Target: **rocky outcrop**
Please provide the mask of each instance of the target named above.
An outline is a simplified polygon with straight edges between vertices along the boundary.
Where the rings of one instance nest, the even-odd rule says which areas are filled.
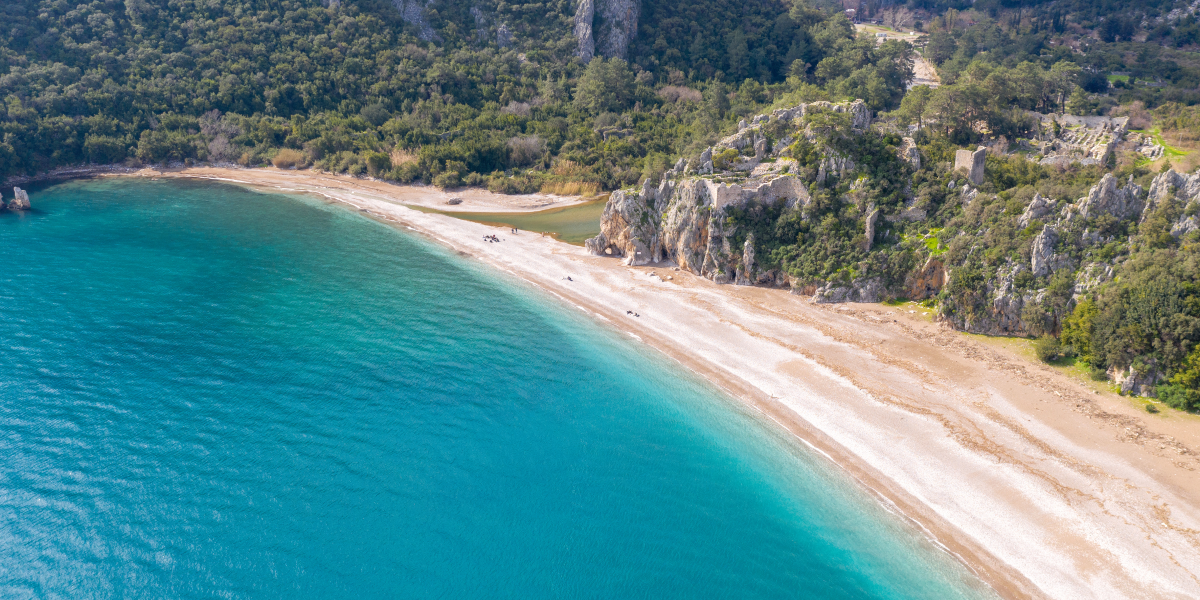
[[[573,27],[574,35],[577,41],[577,49],[576,53],[584,63],[590,62],[595,54],[595,44],[593,36],[594,4],[592,0],[579,0],[573,20]]]
[[[640,6],[640,0],[599,0],[595,10],[599,17],[599,22],[596,28],[596,48],[598,53],[606,57],[626,59],[629,44],[636,37]]]
[[[400,13],[403,20],[415,26],[417,30],[417,34],[420,39],[426,41],[440,41],[439,37],[429,24],[425,16],[426,9],[432,4],[432,0],[392,0],[392,4]]]
[[[999,268],[995,277],[988,281],[984,294],[989,301],[983,311],[969,316],[958,314],[952,315],[948,319],[957,329],[989,335],[1014,336],[1030,334],[1029,326],[1022,318],[1022,312],[1027,304],[1040,302],[1044,294],[1044,290],[1022,293],[1017,290],[1015,283],[1018,275],[1027,270],[1023,264],[1011,264]]]
[[[10,210],[30,210],[31,207],[28,195],[26,191],[18,187],[13,187],[14,199],[8,202],[7,207]]]
[[[1053,272],[1054,254],[1054,248],[1059,238],[1058,232],[1049,225],[1045,225],[1040,233],[1035,237],[1032,247],[1031,269],[1034,275],[1039,277],[1047,275]]]
[[[726,207],[758,203],[784,203],[793,210],[810,202],[807,190],[794,176],[781,176],[753,186],[729,185],[705,179],[686,179],[677,183],[666,179],[656,188],[647,184],[638,192],[623,190],[612,194],[601,217],[601,234],[585,242],[585,246],[592,254],[623,257],[628,265],[639,265],[672,260],[681,268],[721,283],[733,282],[776,285],[780,278],[780,274],[763,272],[755,261],[752,235],[736,248],[731,244],[736,231],[725,224]]]
[[[956,151],[954,169],[965,171],[969,180],[977,186],[982,184],[984,180],[984,173],[986,158],[986,148],[980,146],[976,151],[962,150]]]
[[[626,58],[629,44],[636,36],[641,3],[636,0],[578,0],[573,21],[573,32],[577,42],[577,55],[586,63],[597,55],[612,58]]]
[[[751,285],[791,286],[788,276],[778,270],[762,268],[757,259],[755,238],[747,232],[741,231],[727,218],[732,207],[749,208],[758,205],[798,212],[811,202],[807,183],[795,173],[796,160],[772,155],[789,145],[771,146],[761,126],[773,120],[793,121],[816,111],[847,113],[852,127],[863,128],[870,126],[870,112],[862,101],[840,104],[817,102],[774,111],[771,115],[759,115],[741,125],[737,131],[685,164],[681,158],[656,187],[645,182],[640,190],[623,190],[612,193],[601,219],[601,233],[584,244],[593,255],[622,257],[628,265],[637,265],[672,261],[680,268],[720,283]],[[805,288],[807,294],[818,290],[821,301],[876,301],[886,294],[881,280],[864,280]],[[738,184],[702,177],[713,172],[714,152],[730,148],[739,150]],[[829,156],[821,161],[824,176],[849,174],[856,166],[846,157]],[[872,240],[881,212],[873,209],[867,211],[866,227],[868,240]],[[754,158],[741,155],[742,148],[754,148]]]
[[[910,300],[923,300],[935,296],[948,281],[948,274],[941,259],[931,256],[922,268],[909,274],[904,284],[905,296]]]
[[[1073,292],[1073,299],[1077,300],[1085,294],[1101,285],[1110,281],[1114,278],[1114,271],[1112,265],[1101,263],[1091,263],[1080,269],[1076,275],[1076,280]]]
[[[1169,170],[1156,176],[1152,182],[1148,193],[1147,204],[1147,210],[1151,210],[1169,198],[1177,199],[1185,204],[1189,201],[1200,201],[1200,170],[1190,174],[1181,174],[1173,170]]]
[[[1132,176],[1125,187],[1118,188],[1117,179],[1110,173],[1106,173],[1098,184],[1091,188],[1088,195],[1077,204],[1077,210],[1079,215],[1085,218],[1092,218],[1107,214],[1119,219],[1125,219],[1139,213],[1143,208],[1141,198],[1143,189],[1132,181]],[[1066,213],[1068,220],[1071,215]]]
[[[1130,366],[1124,369],[1110,368],[1109,373],[1110,378],[1118,385],[1122,393],[1139,396],[1153,397],[1156,395],[1155,388],[1163,379],[1162,375],[1154,365],[1142,365],[1140,371],[1137,366]]]
[[[1019,218],[1018,222],[1021,228],[1026,228],[1034,221],[1040,221],[1053,214],[1057,203],[1043,197],[1040,193],[1035,193],[1034,198]]]

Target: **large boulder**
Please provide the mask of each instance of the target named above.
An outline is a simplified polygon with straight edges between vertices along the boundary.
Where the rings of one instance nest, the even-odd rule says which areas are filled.
[[[11,210],[30,210],[31,207],[28,195],[26,191],[18,187],[14,187],[14,199],[7,204],[7,208]]]

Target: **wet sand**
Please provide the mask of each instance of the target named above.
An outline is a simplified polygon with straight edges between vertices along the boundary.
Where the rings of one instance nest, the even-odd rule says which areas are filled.
[[[1200,588],[1200,417],[1169,411],[1150,416],[1136,403],[1028,359],[1006,347],[947,329],[917,312],[879,305],[818,305],[780,290],[715,284],[667,266],[626,268],[618,259],[590,256],[583,249],[530,232],[520,232],[407,208],[412,198],[430,190],[304,172],[204,168],[142,175],[218,179],[271,190],[317,194],[380,220],[416,232],[525,281],[660,350],[830,457],[882,500],[895,506],[1006,598],[1198,598]],[[495,234],[502,243],[485,243],[482,236]]]

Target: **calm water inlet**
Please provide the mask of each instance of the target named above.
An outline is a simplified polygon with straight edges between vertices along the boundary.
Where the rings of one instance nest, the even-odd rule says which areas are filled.
[[[221,184],[143,180],[69,182],[32,191],[32,213],[1,213],[0,322],[0,597],[5,598],[665,598],[991,598],[968,572],[845,479],[841,473],[671,363],[519,284],[420,239],[314,199],[259,193]]]

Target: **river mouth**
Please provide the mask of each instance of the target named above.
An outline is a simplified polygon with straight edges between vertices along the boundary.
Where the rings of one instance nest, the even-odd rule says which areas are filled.
[[[607,195],[600,198],[575,205],[528,212],[465,212],[447,211],[409,204],[404,205],[420,212],[440,214],[478,223],[542,233],[564,242],[583,247],[584,241],[600,233],[600,219],[607,201]]]

